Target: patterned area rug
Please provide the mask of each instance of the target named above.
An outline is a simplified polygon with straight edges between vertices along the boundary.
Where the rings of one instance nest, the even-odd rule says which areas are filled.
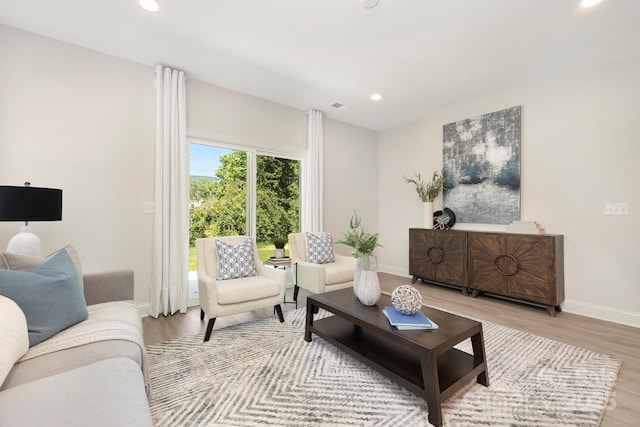
[[[203,343],[203,333],[147,347],[151,389],[151,411],[156,426],[251,426],[268,424],[282,426],[428,426],[428,408],[423,400],[314,335],[312,344],[303,340],[305,308],[285,313],[286,323],[280,324],[275,316],[213,331],[210,342]],[[447,400],[442,407],[444,426],[598,426],[606,409],[621,363],[614,358],[488,322],[483,321],[490,387],[481,386],[474,381]],[[459,345],[460,350],[471,352],[470,342]]]

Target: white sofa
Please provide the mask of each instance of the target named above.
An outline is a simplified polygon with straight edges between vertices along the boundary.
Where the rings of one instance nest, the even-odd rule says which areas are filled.
[[[117,271],[83,276],[84,296],[87,303],[88,318],[33,346],[23,355],[26,347],[20,327],[27,329],[26,319],[19,306],[10,298],[0,297],[0,304],[4,309],[0,316],[4,329],[0,334],[0,372],[4,367],[6,376],[0,385],[0,426],[93,426],[153,426],[148,401],[148,389],[144,369],[145,358],[141,319],[133,299],[134,280],[132,271]],[[81,337],[86,334],[95,336],[88,340]],[[120,328],[116,326],[119,322],[127,324]],[[18,325],[9,331],[9,324]],[[13,347],[13,355],[9,354],[9,347]],[[23,343],[15,346],[16,341]]]

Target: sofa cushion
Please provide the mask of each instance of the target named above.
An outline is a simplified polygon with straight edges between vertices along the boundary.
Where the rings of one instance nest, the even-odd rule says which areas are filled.
[[[0,392],[0,426],[19,426],[23,427],[56,425],[70,427],[134,426],[138,427],[153,426],[152,422],[142,374],[138,364],[126,358],[112,358],[63,373],[38,380]]]
[[[0,269],[0,294],[14,300],[25,314],[29,332],[29,345],[32,346],[77,323],[87,319],[88,314],[81,283],[74,265],[66,250],[62,250],[29,272]]]
[[[245,277],[256,276],[257,274],[254,258],[254,246],[251,238],[248,238],[235,246],[216,239],[215,241],[218,258],[218,263],[217,280],[225,280]]]
[[[0,387],[4,382],[6,377],[13,367],[15,362],[23,356],[29,348],[28,331],[26,319],[24,314],[17,304],[12,300],[0,295]]]
[[[306,249],[307,261],[311,263],[320,264],[330,263],[334,262],[334,255],[332,237],[330,233],[325,233],[315,234],[308,232],[305,233],[306,245]]]
[[[8,375],[5,381],[0,387],[0,391],[18,386],[36,380],[50,376],[59,374],[106,359],[122,357],[130,359],[137,363],[142,371],[143,356],[139,345],[130,341],[115,339],[84,344],[25,360],[18,361]]]

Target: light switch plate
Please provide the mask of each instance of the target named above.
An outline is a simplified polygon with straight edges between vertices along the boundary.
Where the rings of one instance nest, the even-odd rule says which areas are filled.
[[[155,212],[155,203],[153,202],[144,202],[143,208],[143,212],[146,214],[154,214]]]
[[[604,215],[629,215],[629,204],[626,202],[622,203],[605,203]]]

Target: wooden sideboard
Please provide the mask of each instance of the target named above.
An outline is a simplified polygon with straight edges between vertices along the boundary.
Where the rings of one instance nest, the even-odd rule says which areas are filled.
[[[563,239],[563,235],[539,235],[447,230],[409,229],[410,273],[413,277],[413,284],[418,279],[431,283],[460,287],[465,295],[469,289],[473,298],[481,292],[545,306],[550,315],[554,316],[564,298]]]

